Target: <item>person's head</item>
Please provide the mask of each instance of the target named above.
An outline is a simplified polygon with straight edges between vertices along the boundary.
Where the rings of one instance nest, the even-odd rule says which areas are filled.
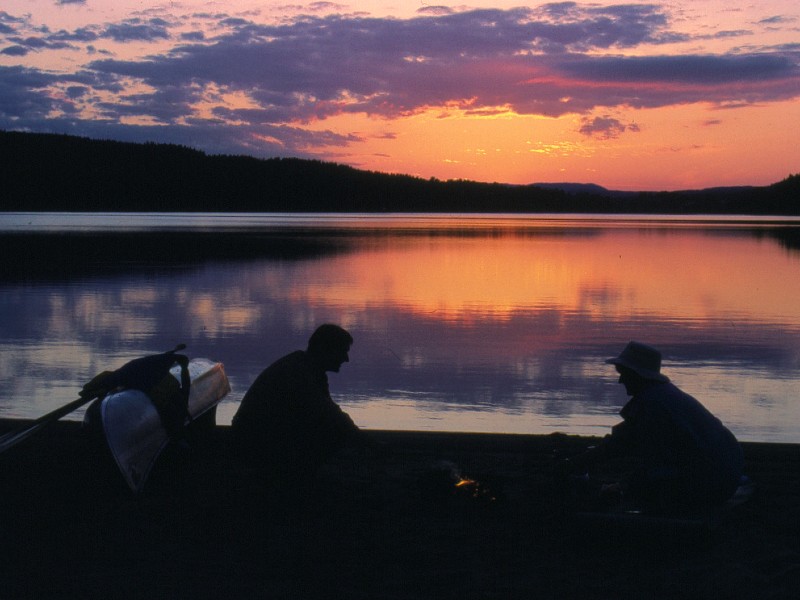
[[[607,360],[606,363],[615,365],[620,375],[619,382],[625,386],[627,394],[632,396],[654,383],[670,381],[667,377],[660,373],[662,354],[655,348],[632,340],[623,350],[619,356]]]
[[[323,324],[317,328],[309,339],[307,351],[322,368],[326,371],[338,372],[342,364],[349,361],[349,351],[353,341],[352,337],[344,328],[333,324]]]

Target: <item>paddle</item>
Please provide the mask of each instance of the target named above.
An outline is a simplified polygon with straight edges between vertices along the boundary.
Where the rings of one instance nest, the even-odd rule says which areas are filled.
[[[155,380],[149,368],[152,364],[156,364],[166,370],[177,360],[182,366],[182,383],[186,388],[186,394],[188,399],[188,373],[186,366],[187,360],[181,355],[175,355],[176,352],[185,348],[185,344],[179,344],[176,348],[163,354],[148,356],[133,360],[114,371],[105,371],[94,377],[91,381],[84,385],[77,399],[17,429],[0,436],[0,455],[39,431],[46,426],[96,398],[101,397],[124,382],[138,389],[140,385],[146,386],[152,384]]]
[[[15,430],[0,436],[0,454],[1,454],[33,435],[49,424],[56,421],[67,414],[77,409],[95,398],[96,396],[82,397],[38,418],[31,423],[25,425]]]

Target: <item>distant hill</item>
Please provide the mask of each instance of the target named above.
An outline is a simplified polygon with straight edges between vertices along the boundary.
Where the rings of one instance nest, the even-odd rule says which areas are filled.
[[[3,183],[0,211],[111,211],[374,212],[498,212],[537,213],[541,212],[800,215],[800,175],[793,175],[771,186],[723,188],[677,192],[614,192],[593,184],[548,183],[515,185],[454,180],[447,181],[365,171],[338,164],[289,158],[259,159],[243,156],[210,155],[186,147],[167,144],[136,144],[59,135],[0,131],[0,165]]]
[[[597,184],[573,183],[534,183],[533,186],[538,188],[560,190],[570,194],[588,194],[600,196],[607,196],[630,195],[636,194],[636,192],[618,192],[609,190]]]
[[[610,197],[617,198],[631,198],[647,193],[645,192],[610,190],[597,184],[575,183],[564,182],[562,183],[538,183],[532,184],[536,187],[555,190],[560,190],[572,195],[580,194]],[[703,189],[681,191],[677,193],[689,196],[701,194],[738,195],[752,192],[756,186],[723,186]]]

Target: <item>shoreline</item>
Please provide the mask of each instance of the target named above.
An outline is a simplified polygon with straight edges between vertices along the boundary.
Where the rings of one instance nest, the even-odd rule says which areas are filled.
[[[142,494],[134,496],[103,468],[75,422],[58,422],[0,456],[0,531],[3,541],[0,568],[6,598],[220,598],[461,598],[796,598],[800,590],[800,444],[742,443],[748,475],[756,485],[756,495],[731,519],[717,525],[686,528],[612,527],[566,518],[553,485],[554,468],[559,459],[577,452],[600,439],[560,434],[547,435],[366,431],[384,447],[380,453],[347,451],[335,457],[302,489],[282,490],[266,485],[227,455],[228,426],[217,426],[192,449],[167,447]],[[484,483],[491,496],[455,493],[450,481],[453,470]],[[0,419],[0,433],[22,423]]]

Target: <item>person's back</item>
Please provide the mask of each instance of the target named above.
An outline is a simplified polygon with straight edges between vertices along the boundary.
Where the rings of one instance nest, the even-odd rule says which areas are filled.
[[[619,380],[631,398],[620,412],[623,421],[612,428],[612,432],[589,458],[593,460],[626,456],[638,459],[639,467],[629,476],[629,492],[643,503],[670,509],[683,505],[688,508],[721,504],[734,493],[742,476],[743,460],[741,449],[734,435],[696,399],[678,388],[661,372],[661,353],[651,346],[631,341],[619,355],[605,362],[615,365],[620,375]]]
[[[274,362],[259,375],[245,395],[233,420],[231,432],[234,446],[243,461],[287,475],[316,468],[327,456],[359,437],[360,431],[347,414],[343,412],[330,396],[326,371],[338,371],[342,363],[348,361],[348,352],[352,339],[347,332],[337,326],[323,324],[312,336],[307,350],[293,352]]]
[[[632,423],[640,423],[642,443],[640,451],[646,458],[652,472],[661,469],[675,468],[685,473],[686,490],[675,490],[679,493],[707,496],[711,504],[717,504],[728,498],[735,490],[742,475],[743,461],[741,449],[735,437],[722,423],[696,399],[669,382],[660,382],[649,386],[630,400],[639,404],[646,415],[628,416]]]
[[[301,421],[298,412],[303,404],[302,399],[311,395],[311,388],[314,377],[308,367],[304,351],[296,351],[278,360],[265,369],[256,379],[246,393],[232,421],[232,435],[238,447],[248,457],[258,461],[260,454],[278,451],[292,436],[298,435]]]

